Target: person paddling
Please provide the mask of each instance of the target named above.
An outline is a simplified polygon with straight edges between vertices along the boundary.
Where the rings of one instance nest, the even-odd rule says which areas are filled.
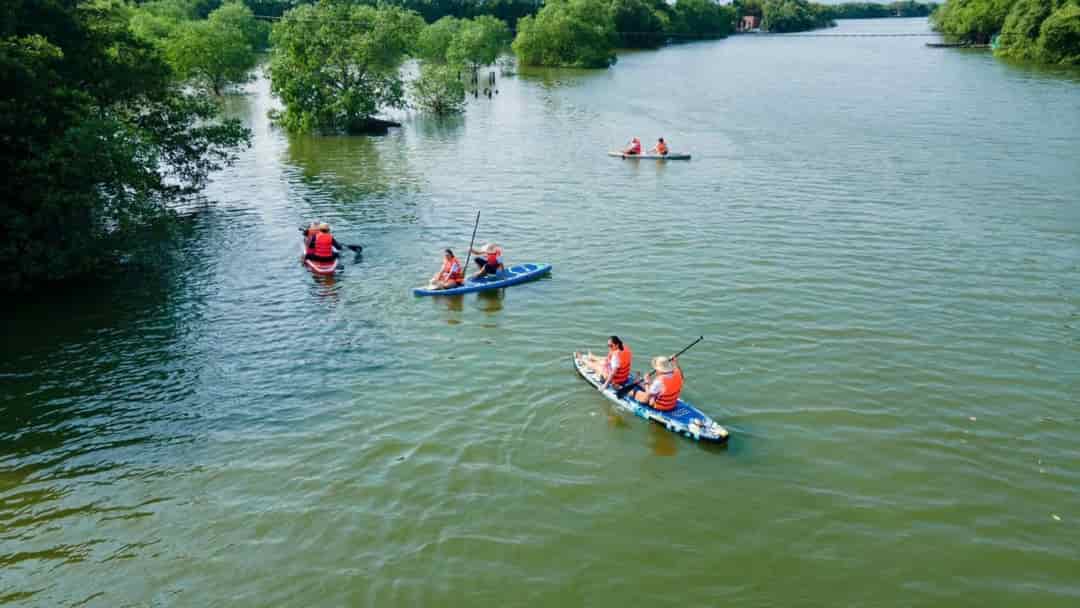
[[[622,151],[624,155],[640,155],[642,151],[642,146],[639,137],[633,137],[629,145]]]
[[[479,256],[474,260],[482,269],[470,278],[477,279],[489,275],[494,275],[503,269],[502,250],[496,243],[489,243],[480,249],[470,249],[471,253]]]
[[[683,384],[684,377],[676,358],[661,357],[653,357],[651,362],[654,371],[646,375],[644,382],[648,384],[648,390],[636,390],[633,395],[634,399],[660,411],[670,411],[676,408]]]
[[[654,153],[663,156],[668,155],[669,149],[663,137],[659,137],[657,144],[650,150],[650,153]]]
[[[306,258],[315,261],[330,262],[334,260],[338,257],[338,250],[344,249],[344,246],[335,239],[331,234],[329,224],[325,223],[318,224],[318,231],[308,238]]]
[[[464,284],[464,270],[460,262],[455,256],[451,249],[447,248],[444,252],[443,264],[440,271],[433,276],[429,283],[429,288],[438,290],[455,288]]]
[[[302,228],[301,230],[305,246],[305,254],[310,254],[314,252],[313,246],[310,243],[310,239],[318,233],[319,222],[314,221],[309,224],[307,228]]]
[[[631,375],[632,359],[633,355],[631,350],[618,336],[612,335],[608,341],[608,353],[606,357],[601,358],[594,355],[590,352],[585,355],[584,360],[587,367],[604,379],[604,383],[599,390],[604,390],[612,385],[619,387],[628,381]]]

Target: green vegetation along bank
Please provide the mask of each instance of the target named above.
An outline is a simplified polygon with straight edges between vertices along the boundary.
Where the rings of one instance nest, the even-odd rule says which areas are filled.
[[[1076,0],[949,0],[932,15],[934,27],[950,39],[975,43],[994,43],[994,52],[998,56],[1048,64],[1080,66],[1080,3]]]
[[[98,0],[76,3],[62,0],[4,1],[0,38],[0,166],[5,176],[0,207],[0,289],[13,290],[99,271],[120,258],[131,257],[152,240],[147,235],[170,215],[170,204],[202,188],[209,173],[232,160],[234,150],[248,141],[249,133],[235,120],[220,120],[215,102],[184,85],[180,74],[166,59],[166,51],[132,32],[130,6],[115,0]]]

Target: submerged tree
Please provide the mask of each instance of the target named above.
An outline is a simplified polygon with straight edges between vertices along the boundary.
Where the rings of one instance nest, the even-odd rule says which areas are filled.
[[[409,89],[415,106],[423,110],[439,115],[457,114],[463,110],[465,101],[465,87],[458,75],[458,67],[442,64],[426,63],[421,66],[420,76],[409,84]]]
[[[119,252],[132,253],[142,242],[138,232],[170,215],[169,203],[203,186],[209,172],[230,161],[234,147],[247,141],[248,133],[236,120],[219,121],[215,105],[203,97],[186,94],[175,83],[172,72],[155,46],[134,34],[129,27],[130,11],[125,4],[109,0],[75,3],[64,0],[41,0],[10,4],[7,19],[0,20],[0,140],[0,168],[5,176],[0,197],[0,287],[15,288],[46,280],[62,279],[93,271],[115,260]]]
[[[278,118],[286,128],[296,131],[333,131],[353,133],[376,132],[385,129],[374,115],[384,108],[395,108],[404,106],[404,86],[399,69],[414,41],[424,26],[423,21],[416,13],[392,6],[375,7],[332,0],[322,0],[319,4],[301,6],[287,13],[272,31],[273,52],[270,67],[272,90],[285,103],[285,109]]]
[[[465,21],[454,35],[446,51],[447,62],[456,65],[463,65],[475,70],[482,66],[494,63],[500,53],[511,40],[510,32],[505,22],[490,16],[480,16],[474,19]]]
[[[207,20],[189,21],[179,25],[164,42],[166,56],[181,79],[211,90],[215,95],[219,95],[227,85],[246,81],[256,61],[256,57],[250,35],[228,19],[215,19],[216,11]]]
[[[616,61],[615,47],[618,41],[607,0],[549,0],[535,16],[527,16],[517,21],[518,32],[512,47],[522,65],[606,68]]]

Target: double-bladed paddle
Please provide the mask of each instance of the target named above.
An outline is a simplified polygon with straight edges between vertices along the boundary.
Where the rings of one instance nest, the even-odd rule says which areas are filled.
[[[354,252],[358,253],[362,252],[363,246],[356,244],[342,244],[347,248]],[[300,227],[299,230],[304,235],[308,229],[304,227]]]
[[[618,389],[616,393],[617,398],[622,399],[629,393],[636,388],[640,388],[641,383],[645,376],[639,375],[639,379]],[[672,360],[675,359],[704,339],[703,336],[699,336],[699,338],[677,353],[668,358]]]

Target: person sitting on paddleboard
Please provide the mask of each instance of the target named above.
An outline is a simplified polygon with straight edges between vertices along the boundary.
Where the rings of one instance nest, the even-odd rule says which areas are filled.
[[[670,411],[675,409],[683,384],[683,374],[677,363],[677,359],[669,359],[665,357],[654,357],[651,362],[656,375],[645,391],[640,390],[634,391],[634,399],[660,411]],[[650,373],[645,378],[646,383],[655,373]]]
[[[668,154],[669,150],[667,145],[663,138],[659,138],[657,144],[648,152],[664,156]]]
[[[461,286],[464,282],[464,271],[459,261],[454,255],[451,249],[447,248],[444,252],[444,257],[443,264],[440,271],[433,276],[429,284],[431,289],[443,290]]]
[[[306,259],[317,261],[328,262],[335,260],[338,256],[338,250],[345,248],[330,234],[330,226],[326,223],[322,223],[318,225],[318,231],[311,235],[307,242],[307,250]]]
[[[586,366],[606,380],[599,390],[604,390],[611,385],[620,386],[627,382],[630,378],[632,363],[632,350],[617,336],[611,335],[608,341],[608,355],[603,358],[598,357],[589,352],[585,357]]]
[[[642,146],[640,141],[638,137],[633,137],[629,145],[622,151],[624,155],[640,155],[642,151]]]
[[[502,250],[496,243],[488,243],[481,250],[473,249],[470,252],[478,256],[475,261],[482,269],[471,277],[474,279],[495,274],[504,267],[502,260]]]

